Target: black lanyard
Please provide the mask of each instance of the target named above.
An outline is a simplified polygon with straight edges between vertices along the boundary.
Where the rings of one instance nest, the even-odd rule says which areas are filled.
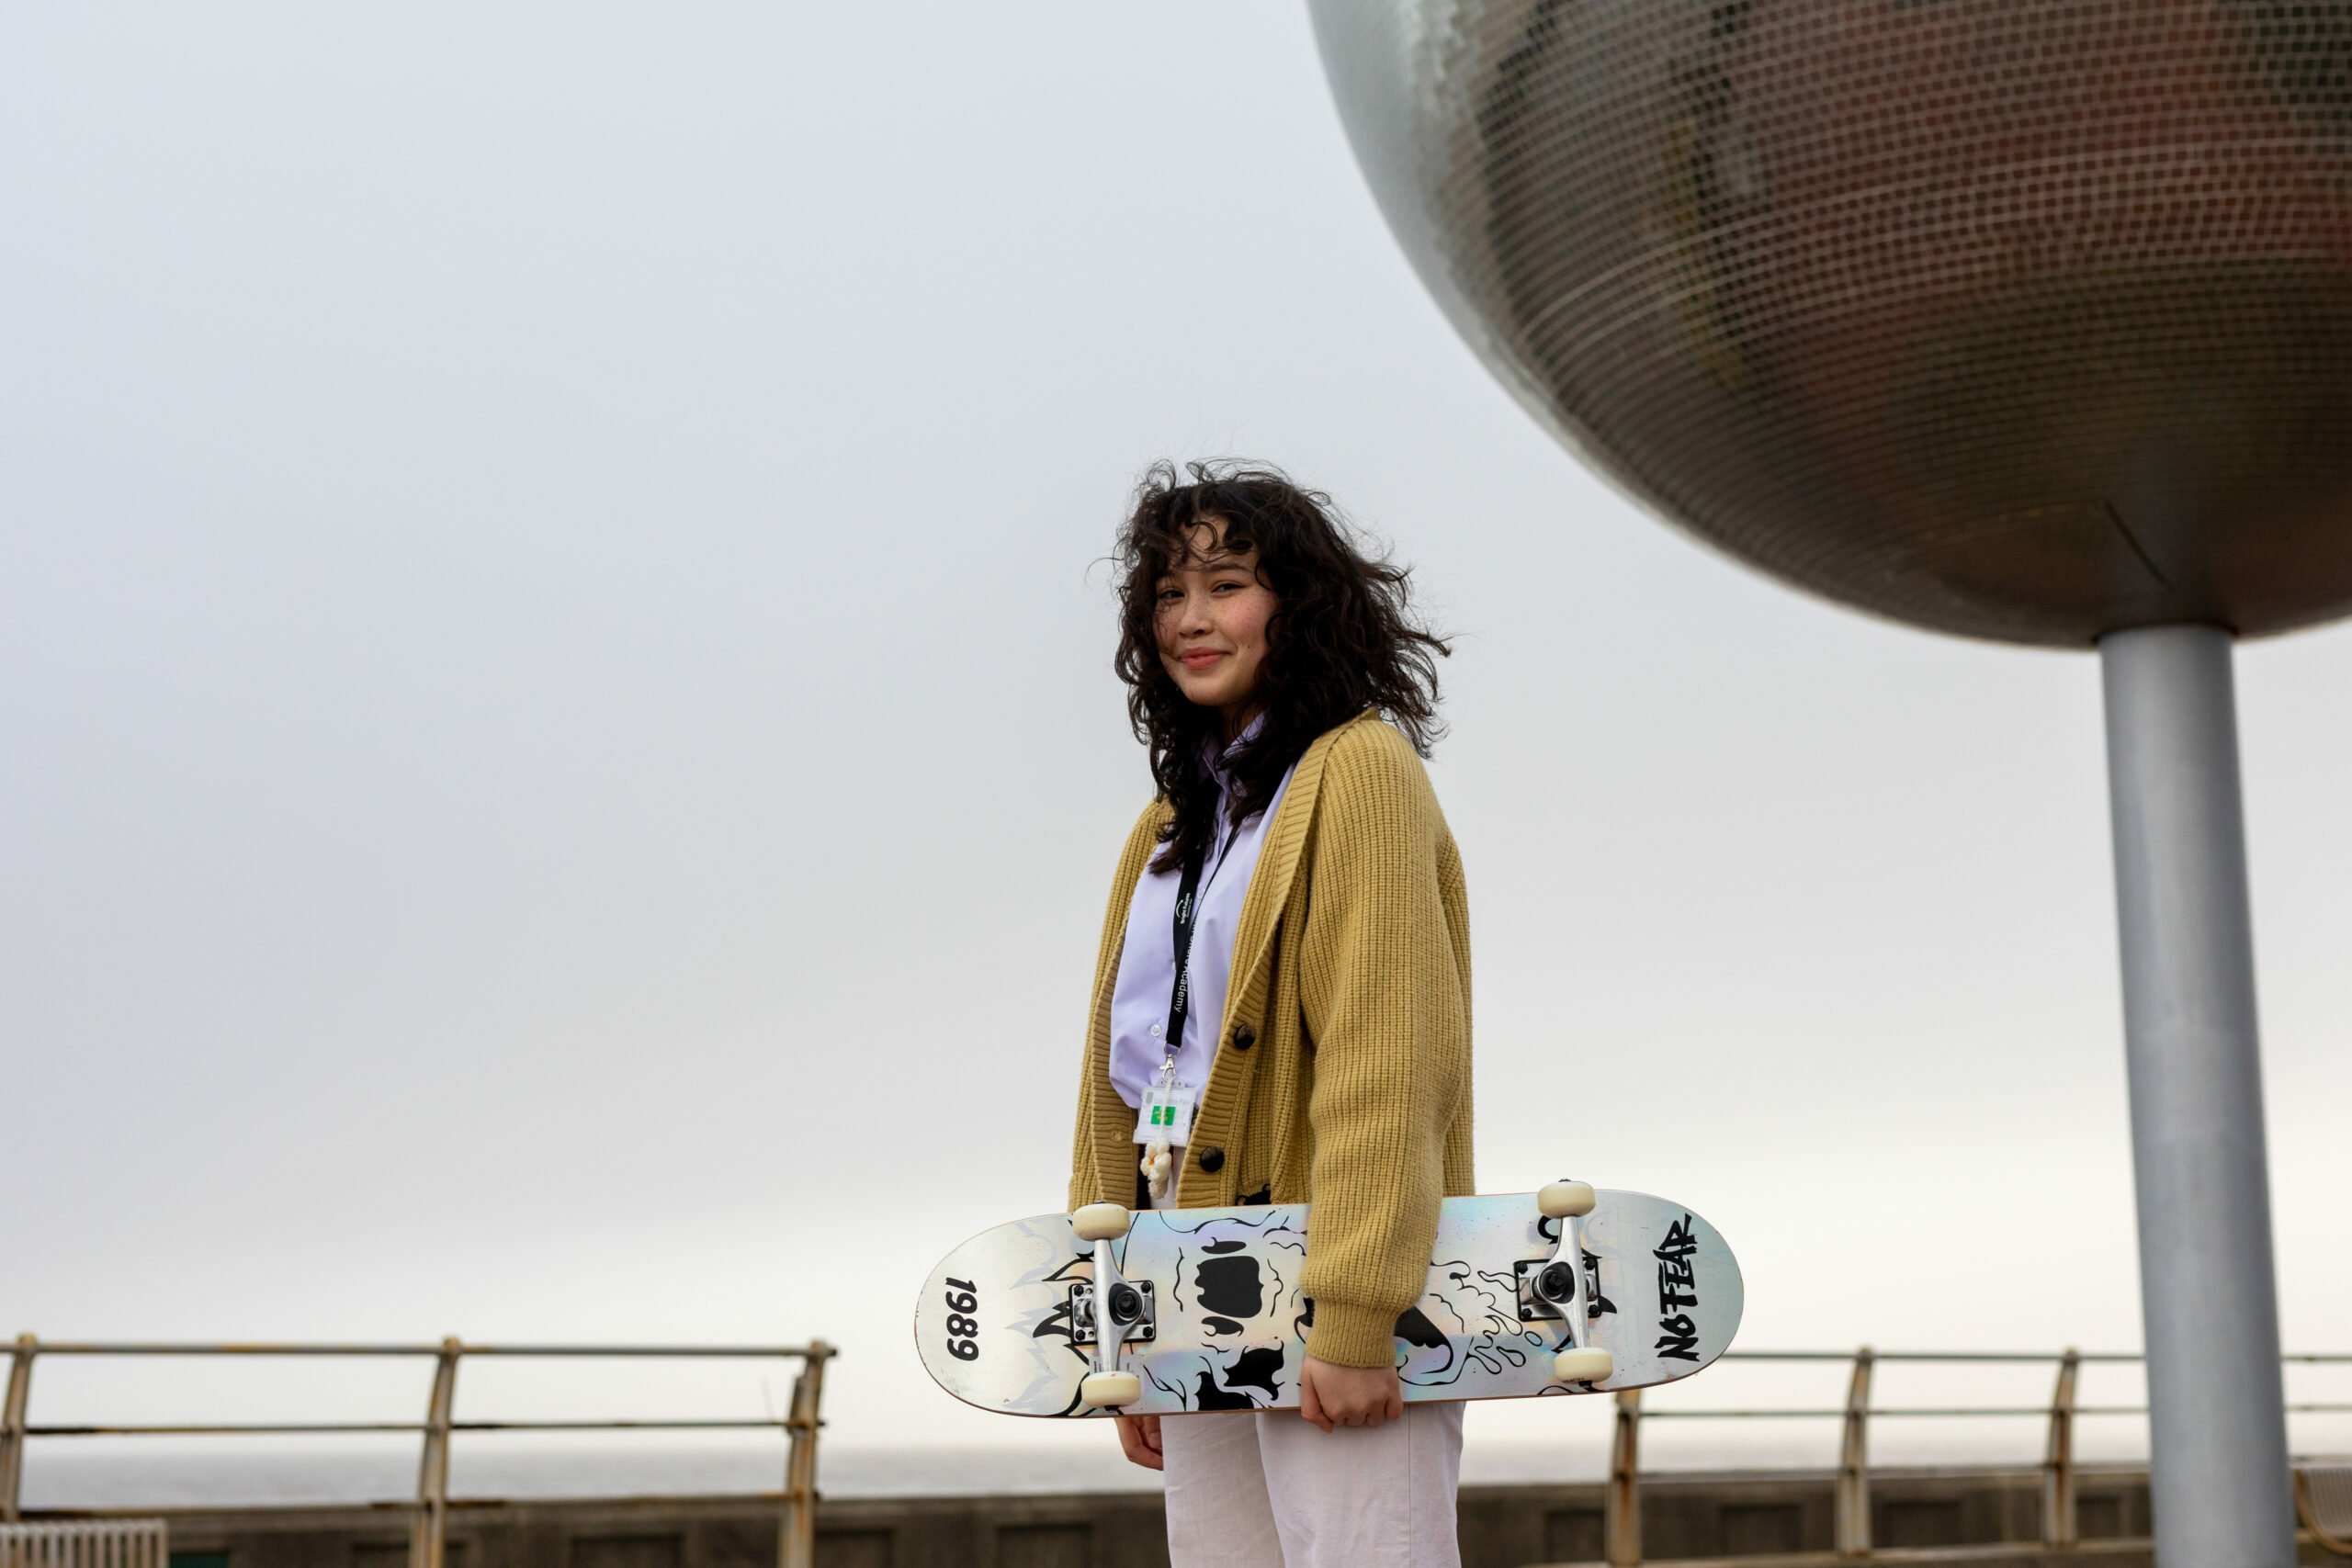
[[[1188,859],[1182,871],[1174,912],[1172,932],[1175,975],[1163,1053],[1163,1071],[1171,1066],[1182,1042],[1181,1032],[1189,1009],[1189,953],[1197,919],[1204,863],[1207,858],[1206,845],[1200,855]],[[1213,830],[1216,865],[1209,874],[1212,878],[1240,833],[1240,822],[1229,824],[1221,836]]]
[[[1184,866],[1174,908],[1172,933],[1175,974],[1164,1043],[1163,1067],[1171,1065],[1181,1043],[1182,1029],[1189,1007],[1189,953],[1198,911],[1197,907],[1205,854],[1189,857]]]

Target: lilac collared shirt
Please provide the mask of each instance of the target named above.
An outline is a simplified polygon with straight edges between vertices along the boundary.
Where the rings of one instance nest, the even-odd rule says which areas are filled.
[[[1267,808],[1234,830],[1227,816],[1232,804],[1229,782],[1218,803],[1216,839],[1224,852],[1212,855],[1199,892],[1190,957],[1191,994],[1175,1063],[1178,1080],[1198,1091],[1206,1084],[1222,1027],[1239,916],[1261,850],[1265,830],[1278,810],[1296,763],[1284,775]],[[1111,1005],[1110,1077],[1114,1089],[1130,1107],[1136,1106],[1161,1067],[1175,970],[1173,919],[1181,871],[1153,872],[1147,864],[1133,893]],[[1220,763],[1256,732],[1255,723],[1218,758]],[[1221,766],[1214,770],[1221,783],[1228,783]]]

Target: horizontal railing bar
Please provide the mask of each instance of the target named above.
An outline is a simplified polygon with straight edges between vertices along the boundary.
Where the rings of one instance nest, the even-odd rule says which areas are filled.
[[[2030,1417],[2046,1419],[2053,1413],[2047,1407],[1897,1407],[1873,1408],[1866,1413],[1871,1416],[1912,1416],[1953,1417],[1977,1416],[2001,1417]],[[2077,1407],[2072,1413],[2075,1415],[2096,1415],[2145,1413],[2119,1407]]]
[[[809,1359],[814,1353],[812,1346],[650,1346],[481,1345],[467,1343],[459,1348],[466,1356],[668,1358],[790,1358]],[[827,1355],[839,1354],[829,1346]]]
[[[239,1356],[374,1357],[438,1356],[443,1348],[439,1345],[340,1344],[150,1342],[73,1342],[38,1341],[32,1348],[40,1355],[159,1356],[200,1355]]]
[[[1748,1418],[1770,1419],[1841,1416],[1847,1413],[1841,1409],[1794,1408],[1791,1409],[1687,1410],[1661,1410],[1644,1407],[1637,1413],[1643,1422],[1669,1419],[1738,1419]]]
[[[68,1509],[51,1510],[28,1506],[27,1523],[56,1523],[55,1513],[69,1513],[74,1520],[109,1521],[128,1519],[141,1520],[222,1511],[199,1503],[127,1505],[74,1505]],[[560,1495],[560,1500],[605,1506],[675,1508],[682,1495],[692,1500],[716,1495],[729,1502],[776,1502],[788,1495],[778,1488],[719,1494],[633,1493]],[[413,1497],[359,1494],[324,1497],[295,1506],[305,1508],[343,1509],[413,1513],[419,1506]],[[516,1499],[508,1495],[452,1493],[447,1500],[451,1510],[509,1507]],[[231,1505],[232,1511],[243,1511],[241,1506]],[[272,1505],[254,1505],[263,1509]]]
[[[1982,1362],[2028,1364],[2057,1363],[2064,1359],[2065,1352],[1871,1351],[1871,1359],[1877,1362]],[[1833,1362],[1849,1364],[1856,1359],[1853,1351],[1727,1350],[1719,1357],[1720,1360],[1746,1359],[1792,1362]],[[2114,1352],[2083,1352],[2075,1358],[2079,1362],[2141,1362],[2145,1357],[2138,1353]]]
[[[787,1417],[749,1419],[723,1419],[577,1420],[452,1422],[449,1428],[454,1431],[511,1431],[704,1429],[785,1429],[792,1424]]]
[[[2055,1363],[2064,1359],[2066,1352],[1982,1351],[1871,1351],[1872,1359],[1879,1362],[1982,1362],[2031,1364]],[[1854,1351],[1755,1350],[1732,1349],[1721,1354],[1719,1360],[1748,1359],[1795,1362],[1835,1362],[1850,1364],[1855,1359]],[[2280,1356],[2281,1361],[2301,1364],[2352,1364],[2352,1353],[2292,1353]],[[2081,1352],[2074,1358],[2080,1363],[2143,1363],[2145,1354],[2133,1352]]]
[[[300,1435],[383,1433],[416,1434],[427,1429],[424,1424],[413,1423],[273,1423],[29,1426],[24,1429],[27,1437],[250,1435]],[[691,1418],[461,1421],[449,1423],[452,1431],[588,1431],[722,1429],[784,1430],[792,1425],[788,1417],[756,1418]]]
[[[205,1342],[37,1342],[30,1348],[39,1355],[156,1356],[435,1357],[445,1351],[441,1345]],[[461,1343],[456,1348],[460,1355],[594,1358],[667,1359],[810,1358],[814,1348],[805,1346],[481,1345]]]
[[[1713,1409],[1694,1410],[1642,1408],[1639,1413],[1641,1420],[1707,1418],[1712,1419],[1841,1417],[1850,1413],[1842,1406],[1747,1409]],[[2009,1407],[1977,1406],[1972,1407],[1874,1407],[1863,1413],[1870,1416],[1989,1416],[2048,1418],[2052,1413],[2048,1407],[2030,1406]],[[2146,1406],[2076,1406],[2073,1414],[2086,1416],[2146,1415]]]
[[[29,1426],[23,1429],[28,1437],[192,1435],[301,1435],[375,1433],[416,1434],[426,1429],[421,1423],[179,1424]]]
[[[1850,1414],[1844,1406],[1766,1409],[1688,1410],[1645,1407],[1638,1413],[1641,1419],[1767,1417],[1770,1418],[1838,1417]],[[2048,1418],[2055,1413],[2048,1406],[2013,1406],[1905,1407],[1873,1407],[1863,1413],[1870,1416],[1988,1416]],[[2075,1405],[2070,1413],[2076,1416],[2143,1416],[2150,1413],[2146,1405]],[[2285,1405],[2287,1412],[2303,1414],[2352,1413],[2352,1403],[2302,1403]]]

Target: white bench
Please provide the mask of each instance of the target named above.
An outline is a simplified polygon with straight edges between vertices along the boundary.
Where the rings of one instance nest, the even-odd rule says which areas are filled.
[[[0,1525],[0,1568],[169,1568],[165,1524],[160,1519],[104,1520]]]

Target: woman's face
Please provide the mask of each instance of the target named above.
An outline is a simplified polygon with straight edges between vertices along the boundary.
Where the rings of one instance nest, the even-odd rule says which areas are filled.
[[[1258,579],[1256,548],[1228,553],[1223,543],[1224,525],[1220,522],[1193,531],[1187,555],[1159,579],[1156,588],[1155,630],[1160,660],[1185,697],[1198,705],[1217,708],[1225,717],[1227,738],[1236,735],[1253,709],[1253,696],[1266,654],[1266,628],[1278,605],[1273,592]]]

